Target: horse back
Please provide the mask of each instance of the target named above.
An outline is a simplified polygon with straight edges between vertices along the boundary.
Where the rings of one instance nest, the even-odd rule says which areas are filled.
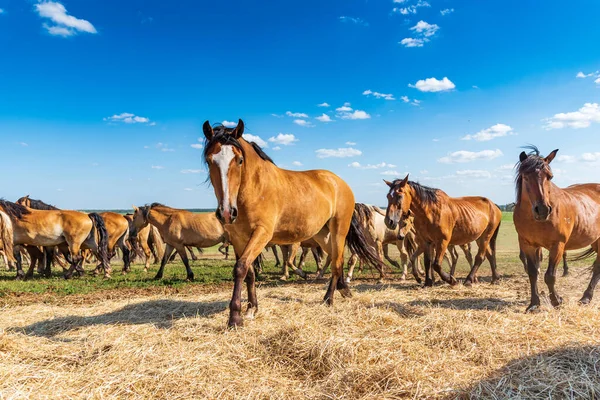
[[[500,223],[502,215],[501,211],[492,201],[485,197],[479,196],[468,196],[466,197],[450,198],[449,203],[454,224],[452,234],[451,244],[458,245],[469,243],[477,239],[484,234],[492,235]]]

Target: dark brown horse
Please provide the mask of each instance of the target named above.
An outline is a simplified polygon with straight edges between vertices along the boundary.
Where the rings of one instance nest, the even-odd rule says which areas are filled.
[[[592,266],[593,276],[579,303],[588,304],[593,297],[594,289],[600,278],[600,258],[598,254],[600,235],[600,184],[578,184],[561,189],[552,182],[553,174],[549,166],[559,150],[555,150],[545,157],[541,156],[537,148],[531,145],[529,154],[524,151],[520,154],[517,166],[516,185],[517,199],[513,217],[519,240],[520,250],[525,254],[531,289],[531,301],[526,311],[532,311],[538,308],[540,304],[537,281],[541,259],[541,247],[549,250],[548,268],[543,279],[548,287],[552,305],[558,307],[563,302],[555,287],[556,275],[556,267],[562,258],[565,250],[577,250],[591,245],[591,249],[582,254],[578,259],[596,253],[596,258]]]
[[[202,127],[206,140],[204,154],[205,161],[209,169],[209,175],[218,203],[216,214],[229,234],[237,259],[234,269],[234,288],[230,307],[229,326],[242,326],[241,309],[242,282],[246,281],[248,293],[248,310],[245,318],[252,318],[257,309],[254,262],[267,244],[295,244],[314,237],[319,244],[332,258],[332,276],[325,297],[326,303],[331,305],[336,288],[345,296],[351,296],[350,291],[343,278],[343,255],[346,239],[351,249],[364,259],[376,265],[380,265],[377,254],[366,246],[363,233],[353,217],[355,199],[352,191],[346,182],[329,171],[319,170],[295,172],[278,168],[259,146],[243,139],[244,123],[240,120],[237,126],[231,129],[220,126],[213,128],[207,120]]]
[[[452,285],[457,283],[456,279],[443,271],[441,267],[444,256],[449,245],[463,245],[475,241],[478,246],[478,251],[472,268],[465,281],[466,286],[477,282],[477,271],[485,257],[489,261],[492,271],[492,284],[500,280],[496,268],[496,251],[495,246],[501,220],[501,211],[493,202],[484,197],[468,197],[452,198],[440,189],[430,188],[408,180],[408,175],[403,179],[399,179],[392,182],[385,181],[390,188],[388,195],[388,206],[386,216],[386,223],[390,229],[394,229],[402,219],[412,211],[417,235],[425,244],[426,248],[424,252],[426,276],[425,285],[429,286],[433,285],[430,267],[430,258],[433,253],[433,268],[443,280]]]

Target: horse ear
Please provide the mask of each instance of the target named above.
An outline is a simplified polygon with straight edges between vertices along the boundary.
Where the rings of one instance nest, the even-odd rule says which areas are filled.
[[[408,217],[412,217],[414,215],[411,209],[409,209],[406,214]]]
[[[403,186],[407,184],[409,179],[409,175],[408,173],[401,183],[401,186]]]
[[[137,206],[133,205],[132,206],[133,210],[136,212],[139,210]]]
[[[393,183],[388,181],[384,179],[383,180],[386,184],[387,185],[391,188],[393,187]]]
[[[28,199],[29,199],[30,195],[29,194],[24,197]]]
[[[526,160],[528,156],[525,151],[522,151],[519,156],[520,162],[522,162]]]
[[[230,134],[236,138],[237,139],[241,138],[244,132],[244,122],[240,119],[239,118],[238,124]]]
[[[550,164],[555,157],[559,149],[556,149],[550,153],[545,159],[545,162],[548,164]]]
[[[203,131],[206,138],[206,139],[210,141],[213,137],[214,136],[214,132],[208,120],[207,119],[203,125]]]

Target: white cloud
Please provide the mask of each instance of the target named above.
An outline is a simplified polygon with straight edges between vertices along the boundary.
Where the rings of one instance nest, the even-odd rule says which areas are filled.
[[[423,47],[425,43],[429,42],[429,39],[425,38],[403,38],[399,43],[408,48]]]
[[[134,124],[139,123],[152,125],[155,123],[151,123],[150,119],[146,117],[142,117],[129,113],[120,113],[122,114],[114,115],[109,117],[103,118],[104,121],[113,122],[117,123],[120,122],[128,124]]]
[[[598,78],[593,82],[595,83],[599,85],[600,85],[600,77]]]
[[[440,11],[441,15],[444,16],[454,12],[454,9],[453,8],[447,9],[449,8],[441,10]]]
[[[333,121],[330,117],[330,116],[324,113],[321,116],[314,118],[321,122],[327,123],[329,122],[333,122]]]
[[[279,133],[276,137],[272,137],[268,139],[268,141],[276,144],[285,145],[285,146],[293,144],[293,143],[298,141],[298,139],[292,134],[287,134]]]
[[[203,145],[199,143],[194,143],[196,144],[191,144],[190,146],[195,149],[202,149],[203,147]]]
[[[222,125],[228,128],[234,128],[236,127],[238,123],[236,122],[235,122],[224,120],[223,122],[222,120]]]
[[[441,81],[433,77],[424,80],[420,80],[413,84],[407,85],[412,88],[415,88],[422,92],[438,92],[451,90],[455,88],[455,84],[446,77],[444,77]]]
[[[581,158],[583,161],[591,163],[594,162],[600,161],[600,152],[594,152],[592,153],[586,153],[582,154]]]
[[[353,110],[351,107],[351,103],[347,102],[345,102],[343,106],[336,108],[336,111],[341,112],[349,112]]]
[[[362,165],[358,162],[353,162],[347,166],[349,166],[349,167],[366,170],[371,169],[392,168],[396,168],[396,165],[384,162],[377,164],[372,164]]]
[[[497,168],[497,170],[502,171],[512,170],[514,169],[514,165],[512,164],[504,164]]]
[[[420,172],[419,170],[420,174],[425,175],[426,175],[430,172],[427,170],[421,170]]]
[[[160,142],[156,144],[155,147],[161,151],[166,152],[174,152],[175,150],[171,148],[168,147],[168,145]]]
[[[597,71],[586,74],[580,71],[576,76],[576,78],[581,78],[596,77],[600,76],[600,71]]]
[[[180,171],[180,173],[185,174],[198,174],[204,171],[201,169],[184,169]]]
[[[555,114],[553,117],[543,120],[546,124],[544,126],[545,130],[558,129],[569,127],[577,129],[589,127],[593,122],[600,123],[600,105],[597,103],[585,103],[584,106],[577,111],[573,112]]]
[[[315,151],[318,158],[328,158],[332,157],[337,158],[343,158],[359,156],[363,153],[361,151],[353,148],[339,148],[337,149],[319,149]]]
[[[191,188],[185,188],[182,190],[187,191],[193,191],[193,189]]]
[[[421,104],[421,100],[413,99],[414,100],[410,103],[415,106],[419,106]]]
[[[577,157],[568,155],[559,155],[556,157],[556,161],[559,162],[569,163],[573,163],[577,161]]]
[[[438,158],[438,162],[443,163],[449,164],[456,163],[462,163],[475,161],[480,160],[489,160],[494,159],[503,155],[502,151],[498,149],[494,150],[485,150],[477,152],[474,152],[463,150],[450,153],[446,156],[439,159]]]
[[[323,102],[323,103],[316,105],[319,107],[330,107],[330,106],[327,102]]]
[[[346,141],[348,142],[345,142],[346,145],[353,146],[357,144],[356,142]]]
[[[279,114],[272,113],[271,116],[278,118],[283,118],[283,115],[279,115]]]
[[[277,151],[281,150],[281,147],[280,146],[276,146],[272,148],[272,150]]]
[[[401,96],[401,100],[406,103],[410,102],[410,100],[408,96]]]
[[[338,115],[339,118],[343,119],[358,120],[369,119],[371,118],[370,114],[369,114],[364,111],[360,110],[356,110],[352,112],[343,112],[339,114]]]
[[[300,162],[298,161],[294,161],[293,160],[292,165],[297,166],[301,166],[304,165]]]
[[[301,113],[288,111],[286,113],[287,116],[297,118],[308,118],[308,115],[304,113]]]
[[[436,24],[430,24],[422,20],[421,20],[414,26],[409,29],[426,37],[430,37],[434,35],[439,29],[439,26]]]
[[[258,136],[250,134],[245,133],[243,136],[244,139],[249,142],[254,142],[260,146],[261,147],[268,147],[268,143]]]
[[[421,0],[419,0],[416,4],[405,7],[400,8],[398,7],[394,7],[391,12],[399,13],[403,15],[416,14],[418,10],[418,8],[423,7],[430,7],[430,5],[427,1]],[[400,2],[393,1],[395,2],[393,3],[404,3],[404,1]]]
[[[338,18],[343,22],[348,22],[363,26],[369,26],[369,24],[363,20],[359,18],[343,16],[342,16]]]
[[[462,140],[488,141],[498,137],[503,137],[509,135],[516,135],[512,127],[504,124],[497,124],[491,127],[480,131],[475,134],[471,135],[467,135],[461,138]]]
[[[374,92],[370,90],[365,90],[362,94],[366,96],[370,96],[371,95],[378,99],[380,99],[382,98],[386,100],[395,100],[394,96],[391,94],[387,94],[376,92]]]
[[[388,170],[386,171],[381,172],[381,175],[392,176],[399,176],[406,175],[394,170]]]
[[[29,145],[25,142],[19,142],[18,144],[24,147],[28,147]]]
[[[312,127],[315,126],[308,121],[301,119],[295,119],[293,122],[293,123],[303,127]]]
[[[408,0],[393,0],[393,3],[397,3],[401,4],[406,2]]]
[[[459,176],[461,176],[473,178],[487,178],[487,179],[491,178],[491,174],[489,171],[483,170],[459,170],[455,173]]]
[[[39,16],[43,18],[46,18],[53,22],[55,25],[44,24],[44,26],[51,35],[63,36],[64,37],[73,35],[79,32],[84,32],[93,34],[97,33],[96,29],[88,20],[80,19],[68,14],[66,9],[60,2],[44,1],[35,5],[35,9]]]
[[[152,170],[153,169],[161,170],[164,169],[164,166],[156,165],[151,166]]]

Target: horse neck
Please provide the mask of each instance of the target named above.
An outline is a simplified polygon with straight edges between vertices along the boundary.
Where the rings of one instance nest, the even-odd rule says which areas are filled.
[[[156,208],[153,208],[149,210],[148,214],[147,219],[150,224],[158,227],[162,227],[166,222],[169,216],[165,213]]]
[[[424,202],[416,195],[416,191],[411,187],[411,192],[412,199],[410,208],[413,212],[415,216],[414,219],[415,224],[424,223],[422,222],[429,221],[431,213],[430,212],[431,205]]]
[[[278,169],[274,164],[261,158],[250,144],[244,141],[240,141],[242,147],[244,151],[244,156],[245,160],[241,180],[238,198],[238,207],[243,205],[245,198],[254,198],[257,192],[259,193],[269,184],[277,181],[272,178]],[[246,196],[249,194],[254,194],[254,196]]]

